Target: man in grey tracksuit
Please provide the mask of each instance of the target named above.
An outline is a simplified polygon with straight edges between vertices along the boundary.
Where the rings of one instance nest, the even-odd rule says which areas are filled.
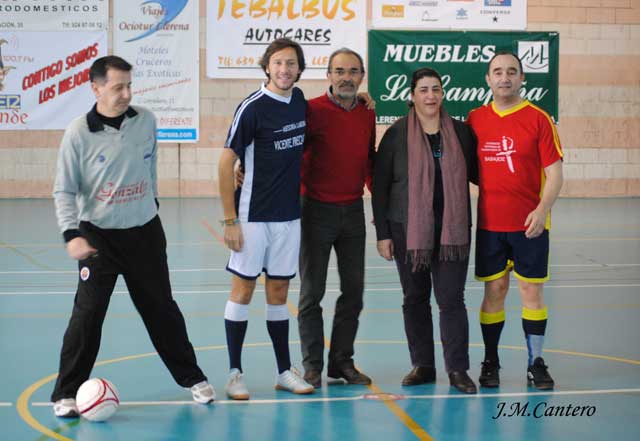
[[[89,113],[74,120],[66,130],[61,144],[53,193],[58,221],[70,257],[78,261],[79,280],[72,313],[64,338],[57,381],[52,396],[55,415],[61,417],[78,417],[78,411],[74,397],[81,384],[88,379],[99,350],[102,325],[118,275],[123,276],[135,306],[142,318],[156,350],[178,384],[191,390],[194,400],[201,403],[210,403],[216,394],[197,364],[194,349],[189,341],[183,316],[172,297],[167,262],[165,235],[158,215],[156,166],[157,160],[156,123],[153,114],[144,108],[131,106],[131,65],[120,57],[108,56],[96,60],[90,70],[91,86],[97,101]]]

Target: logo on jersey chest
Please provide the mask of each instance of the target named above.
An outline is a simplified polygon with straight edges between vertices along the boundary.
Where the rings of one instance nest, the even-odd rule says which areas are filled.
[[[274,143],[275,150],[285,150],[296,147],[304,145],[304,134],[300,135],[296,136],[279,140],[275,140]]]
[[[504,162],[511,173],[515,173],[515,169],[512,157],[516,152],[514,139],[507,136],[503,136],[499,141],[488,141],[482,146],[481,150],[484,154],[483,162]]]
[[[302,146],[304,143],[304,131],[302,134],[294,136],[287,138],[274,140],[274,147],[276,151],[287,150],[296,147]],[[277,130],[274,130],[273,134],[280,133],[286,133],[295,130],[304,129],[306,126],[306,121],[302,120],[295,123],[288,124]]]

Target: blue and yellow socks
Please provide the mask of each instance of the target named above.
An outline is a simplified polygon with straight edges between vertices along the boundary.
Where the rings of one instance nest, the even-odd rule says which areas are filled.
[[[527,344],[528,352],[528,365],[532,366],[535,359],[542,356],[542,352],[548,315],[548,310],[546,306],[541,309],[529,309],[525,307],[522,308],[522,324]]]

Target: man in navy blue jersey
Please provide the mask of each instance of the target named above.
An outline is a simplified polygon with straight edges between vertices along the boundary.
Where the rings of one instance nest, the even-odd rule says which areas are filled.
[[[297,273],[300,242],[300,169],[304,142],[306,105],[302,91],[294,86],[306,66],[301,46],[290,39],[282,38],[273,41],[267,48],[260,63],[267,77],[266,83],[257,91],[248,96],[237,108],[219,164],[219,185],[224,214],[224,242],[232,252],[226,269],[232,273],[231,294],[225,308],[225,323],[230,365],[230,372],[225,390],[230,399],[246,400],[250,395],[242,378],[241,352],[248,321],[248,309],[259,275],[264,271],[267,302],[266,312],[267,328],[272,341],[276,357],[278,372],[275,388],[299,394],[312,393],[314,389],[291,366],[288,341],[289,323],[287,301],[289,282]],[[238,158],[244,171],[244,182],[241,188],[234,189],[234,163]]]

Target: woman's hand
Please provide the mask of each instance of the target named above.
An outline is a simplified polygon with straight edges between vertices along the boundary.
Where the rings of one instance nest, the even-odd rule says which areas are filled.
[[[377,249],[380,256],[389,261],[393,261],[393,244],[391,239],[387,239],[383,240],[377,241]]]

